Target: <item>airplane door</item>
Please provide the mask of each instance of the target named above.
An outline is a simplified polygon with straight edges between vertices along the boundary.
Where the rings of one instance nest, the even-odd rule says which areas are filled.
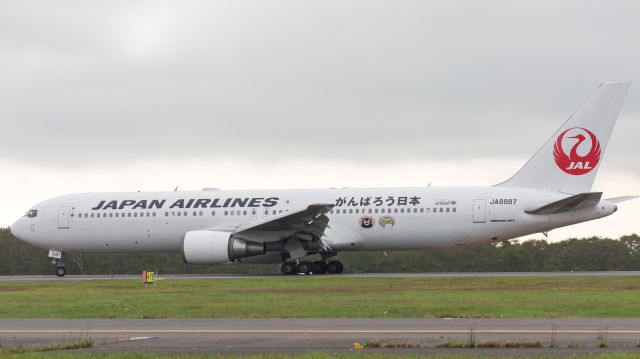
[[[257,218],[257,213],[258,209],[254,208],[252,208],[250,213],[251,213],[250,217],[251,221],[255,221]]]
[[[58,229],[68,229],[69,227],[69,221],[70,207],[66,206],[61,206],[60,208],[59,206],[58,219]]]
[[[476,199],[473,203],[473,222],[476,223],[485,223],[486,221],[486,200],[482,199]]]

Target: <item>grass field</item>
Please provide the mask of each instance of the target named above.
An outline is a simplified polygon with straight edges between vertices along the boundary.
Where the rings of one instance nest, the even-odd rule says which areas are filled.
[[[278,278],[223,280],[200,280],[160,281],[156,288],[144,288],[140,281],[130,280],[11,282],[0,283],[0,318],[264,318],[408,318],[441,317],[464,318],[609,317],[615,318],[640,317],[640,277],[546,277],[452,278],[353,278],[324,276],[318,277]]]
[[[123,353],[109,354],[105,353],[93,354],[84,354],[75,352],[73,353],[47,353],[45,357],[56,359],[81,359],[85,358],[98,359],[152,359],[156,358],[163,359],[203,359],[207,358],[226,359],[406,359],[416,359],[420,358],[441,359],[498,359],[513,358],[513,356],[498,356],[466,355],[438,355],[428,356],[406,355],[391,355],[369,354],[362,353],[354,354],[335,355],[323,353],[313,353],[294,355],[265,354],[261,355],[235,356],[174,355],[151,353]],[[639,354],[612,353],[608,354],[590,355],[582,355],[570,356],[574,359],[637,359]],[[0,353],[0,358],[39,359],[43,357],[41,353],[13,354],[4,354]],[[560,358],[555,356],[535,356],[534,358],[542,359],[551,358]]]

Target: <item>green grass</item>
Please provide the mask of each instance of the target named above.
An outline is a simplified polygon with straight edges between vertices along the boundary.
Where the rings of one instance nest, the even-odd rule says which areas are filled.
[[[55,343],[42,346],[0,346],[0,355],[27,353],[58,351],[61,350],[71,350],[91,348],[95,346],[95,342],[87,337],[85,337],[77,341],[69,342]]]
[[[622,318],[640,316],[640,277],[510,277],[488,278],[355,278],[323,276],[319,277],[276,278],[270,277],[257,279],[160,281],[156,288],[146,288],[135,280],[0,282],[0,319],[17,318],[320,318],[327,317],[350,318],[405,318],[444,317],[467,318],[602,317]]]
[[[98,353],[94,354],[78,353],[47,353],[45,357],[56,359],[76,359],[80,358],[105,359],[195,359],[213,358],[218,359],[405,359],[417,359],[421,358],[440,359],[495,359],[512,358],[512,356],[502,356],[464,355],[432,355],[428,356],[410,355],[388,355],[359,353],[355,354],[339,354],[317,353],[310,353],[295,355],[268,354],[243,356],[191,355],[147,353]],[[569,356],[574,359],[637,359],[639,354],[631,353],[605,353],[597,355],[583,355]],[[0,358],[39,359],[43,357],[41,353],[29,353],[25,354],[0,354]],[[534,356],[533,358],[545,359],[548,358],[561,358],[561,356]]]

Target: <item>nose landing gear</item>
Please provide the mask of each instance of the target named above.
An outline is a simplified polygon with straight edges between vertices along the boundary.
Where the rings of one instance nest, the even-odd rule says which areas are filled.
[[[53,258],[52,263],[56,264],[56,268],[55,273],[58,277],[64,277],[66,273],[66,269],[62,261],[62,252],[60,251],[53,250],[49,250],[49,258]]]
[[[66,272],[66,268],[61,264],[59,264],[56,269],[56,272],[55,272],[58,277],[62,277],[65,276]]]

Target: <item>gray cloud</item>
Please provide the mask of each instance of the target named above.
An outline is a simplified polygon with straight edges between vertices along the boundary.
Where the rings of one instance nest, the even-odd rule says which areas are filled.
[[[630,153],[637,151],[638,121],[634,121],[640,111],[640,47],[639,3],[624,1],[488,1],[301,1],[137,2],[15,1],[0,2],[0,121],[3,131],[0,152],[2,157],[30,162],[87,166],[152,158],[240,158],[261,161],[301,157],[367,161],[428,158],[527,157],[605,80],[631,80],[637,83],[632,86],[607,157],[618,168],[629,169]],[[640,164],[632,164],[635,172],[640,173]]]

